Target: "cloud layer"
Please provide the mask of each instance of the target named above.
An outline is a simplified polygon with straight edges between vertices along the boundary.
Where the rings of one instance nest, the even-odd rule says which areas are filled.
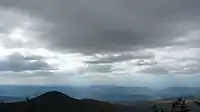
[[[16,54],[9,55],[6,59],[2,60],[0,60],[0,71],[9,71],[16,72],[29,71],[46,70],[52,70],[53,68],[44,61],[43,62],[42,57],[36,56],[32,55],[34,56],[29,56],[25,57],[22,55],[18,53],[14,53]]]
[[[199,4],[199,1],[195,0],[187,1],[182,1],[180,0],[175,2],[171,0],[166,1],[162,0],[150,0],[152,1],[140,0],[128,1],[124,2],[117,0],[106,0],[100,1],[94,0],[75,1],[69,0],[65,1],[61,0],[56,1],[50,1],[47,3],[44,1],[25,1],[21,0],[16,6],[28,12],[35,10],[33,14],[41,16],[41,17],[54,23],[55,27],[50,29],[49,33],[43,37],[38,37],[42,40],[48,43],[49,47],[66,51],[86,53],[119,52],[128,50],[128,51],[140,48],[164,46],[166,45],[173,44],[174,39],[180,36],[185,35],[188,31],[192,31],[198,27],[198,19],[200,15],[198,13],[199,7],[195,4]],[[22,6],[20,3],[27,4]]]
[[[200,49],[199,43],[200,41],[199,26],[200,20],[199,7],[200,1],[198,0],[138,0],[127,1],[117,0],[53,0],[0,0],[0,13],[1,17],[0,28],[0,52],[1,50],[0,72],[10,71],[15,72],[22,72],[31,71],[33,74],[39,71],[56,74],[58,79],[64,77],[70,82],[79,82],[90,84],[128,84],[133,85],[137,84],[155,86],[161,80],[168,85],[168,81],[176,79],[175,76],[181,77],[190,75],[190,80],[195,79],[199,74],[200,57],[199,59]],[[185,80],[179,84],[187,84],[192,86]],[[197,84],[195,80],[193,85]],[[142,82],[133,79],[135,78]]]

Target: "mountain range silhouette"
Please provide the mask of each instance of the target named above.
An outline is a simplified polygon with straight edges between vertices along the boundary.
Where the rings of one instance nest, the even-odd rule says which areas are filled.
[[[1,102],[0,105],[0,112],[153,112],[151,106],[149,105],[158,105],[158,107],[167,107],[171,105],[172,104],[168,102],[164,103],[165,102],[164,100],[151,102],[148,104],[143,103],[138,106],[139,105],[130,106],[132,105],[127,105],[115,104],[107,102],[90,99],[76,99],[69,96],[63,93],[56,91],[51,91],[40,95],[34,98],[30,99],[27,98],[25,101],[17,102]],[[190,101],[189,106],[192,111],[193,112],[199,112],[200,102],[196,101]]]
[[[95,100],[89,99],[76,99],[66,95],[60,92],[54,91],[50,91],[32,99],[27,99],[27,101],[18,102],[8,103],[1,103],[0,106],[0,112],[131,112],[136,111],[136,108],[132,106],[127,106],[123,105],[113,104],[107,102],[103,102]]]

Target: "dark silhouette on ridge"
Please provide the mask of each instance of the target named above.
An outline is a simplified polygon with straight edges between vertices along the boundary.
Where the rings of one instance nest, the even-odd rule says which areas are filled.
[[[189,110],[187,103],[185,102],[187,101],[182,98],[179,98],[178,100],[172,103],[172,108],[171,112],[190,112],[190,108]]]
[[[200,102],[196,101],[194,103],[198,105],[200,108]]]

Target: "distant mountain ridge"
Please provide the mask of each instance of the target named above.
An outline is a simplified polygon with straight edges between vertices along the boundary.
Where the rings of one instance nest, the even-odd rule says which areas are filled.
[[[98,85],[86,87],[81,87],[61,86],[12,86],[0,85],[0,100],[7,101],[14,101],[23,100],[27,97],[31,97],[31,98],[39,95],[48,91],[60,91],[71,96],[75,98],[82,99],[95,99],[103,101],[114,102],[130,102],[145,101],[163,99],[175,98],[179,97],[196,98],[200,99],[200,94],[199,96],[200,91],[200,87],[172,87],[162,90],[158,90],[152,89],[145,87],[136,87],[116,86],[104,86]]]
[[[152,112],[152,108],[150,108],[154,105],[157,105],[162,108],[166,108],[170,109],[170,106],[173,101],[174,100],[161,100],[137,103],[132,105],[128,105],[127,102],[122,102],[122,104],[126,104],[127,105],[123,105],[115,103],[115,104],[103,101],[100,101],[92,99],[77,99],[69,96],[61,92],[55,91],[50,91],[31,99],[26,99],[25,101],[17,102],[6,102],[0,103],[0,112]],[[191,99],[189,105],[193,110],[196,110],[192,112],[199,112],[200,108],[199,109],[200,104],[198,101],[192,102],[191,103]]]
[[[27,99],[25,98],[27,97],[14,96],[0,96],[0,101],[7,102],[20,101]]]
[[[165,98],[170,97],[178,97],[193,98],[191,97],[195,98],[199,97],[200,89],[200,87],[171,87],[166,89],[159,94],[163,95],[161,96]]]
[[[37,97],[24,102],[8,103],[4,103],[0,105],[0,111],[3,112],[127,112],[140,111],[135,108],[136,107],[130,106],[128,106],[113,104],[105,102],[103,102],[95,100],[83,100],[75,99],[64,94],[60,92],[55,91],[51,91],[43,94]],[[141,108],[141,112],[146,112],[142,110]]]

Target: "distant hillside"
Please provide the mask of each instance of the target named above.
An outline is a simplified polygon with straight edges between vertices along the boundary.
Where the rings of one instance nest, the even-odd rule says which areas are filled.
[[[178,98],[179,97],[183,97],[185,99],[191,100],[195,99],[199,99],[200,87],[172,87],[168,88],[160,92],[160,95],[162,99],[174,100]]]
[[[22,97],[14,96],[0,96],[0,101],[7,102],[11,102],[16,101],[14,102],[18,101],[21,101],[25,99],[26,99],[26,97]]]
[[[30,100],[22,102],[10,103],[4,103],[0,105],[0,112],[146,112],[146,110],[144,109],[140,109],[140,110],[132,106],[128,106],[113,104],[105,102],[103,102],[95,100],[80,100],[72,98],[62,93],[54,91],[50,92],[48,92]]]
[[[155,105],[159,108],[166,109],[164,110],[169,110],[171,109],[171,105],[174,100],[162,100],[150,101],[146,102],[146,101],[135,103],[131,105],[124,105],[116,104],[117,102],[114,104],[106,102],[90,99],[76,99],[57,91],[51,91],[46,93],[45,93],[36,97],[32,99],[20,102],[10,102],[5,103],[5,102],[0,104],[0,112],[153,112],[153,111],[151,107]],[[188,100],[188,105],[192,112],[200,112],[200,103],[194,100]],[[122,103],[126,104],[126,101]]]
[[[104,101],[115,102],[124,101],[131,102],[144,101],[148,101],[153,100],[155,99],[148,95],[141,95],[131,94],[111,93],[104,94],[98,93],[100,94],[96,93],[98,94],[92,96],[92,97],[90,98],[99,100]]]
[[[23,98],[23,99],[28,96],[30,97],[34,97],[39,95],[48,91],[60,91],[71,96],[75,98],[82,99],[82,98],[87,99],[94,99],[112,102],[121,101],[130,101],[130,100],[134,102],[134,101],[143,100],[148,99],[146,100],[153,99],[155,98],[152,96],[156,95],[156,92],[153,90],[146,87],[133,87],[113,86],[96,86],[84,87],[80,87],[60,86],[10,86],[6,85],[4,86],[0,86],[0,96],[10,96]],[[0,99],[1,100],[16,101],[15,98],[11,99],[13,98],[4,99],[7,97]]]
[[[174,95],[180,95],[178,96],[183,95],[194,95],[200,92],[200,87],[172,87],[165,89],[163,92]]]
[[[58,86],[28,86],[8,85],[0,85],[0,101],[15,101],[24,100],[27,96],[32,98],[38,96],[43,93],[50,91],[59,91],[77,99],[95,99],[103,101],[114,102],[129,102],[133,103],[139,101],[144,101],[155,100],[166,99],[173,100],[178,98],[179,97],[183,97],[186,99],[199,99],[200,101],[200,87],[172,87],[162,90],[158,90],[152,89],[145,87],[135,87],[117,86],[105,85],[107,86],[96,85],[94,86],[84,87]]]

